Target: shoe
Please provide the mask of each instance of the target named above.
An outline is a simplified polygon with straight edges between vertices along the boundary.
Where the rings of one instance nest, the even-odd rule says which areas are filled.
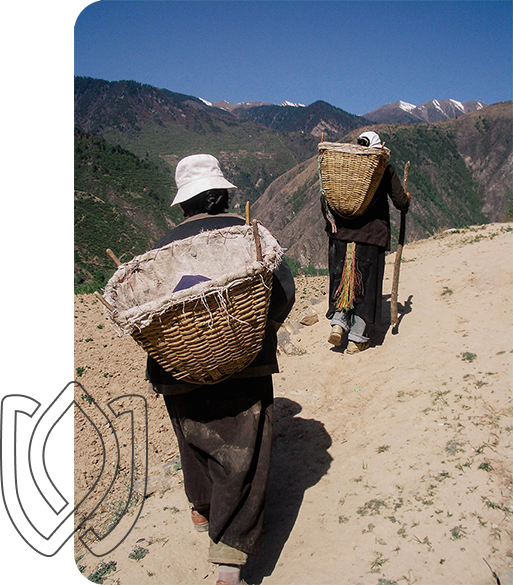
[[[350,354],[354,354],[359,353],[369,348],[369,342],[357,342],[349,341],[347,347],[345,351],[345,353]]]
[[[341,339],[344,332],[343,328],[339,325],[333,325],[331,331],[330,335],[328,339],[328,342],[336,346],[340,346],[341,342]]]
[[[191,516],[192,520],[195,530],[199,532],[203,532],[207,531],[209,527],[209,523],[208,518],[203,515],[199,512],[193,509],[191,511]]]

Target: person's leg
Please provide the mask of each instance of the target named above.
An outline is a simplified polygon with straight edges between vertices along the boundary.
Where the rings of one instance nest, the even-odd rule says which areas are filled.
[[[356,244],[356,253],[357,266],[360,276],[362,285],[360,293],[355,300],[348,338],[348,346],[345,353],[357,353],[368,348],[369,344],[368,326],[379,321],[382,298],[382,284],[384,272],[385,250],[377,246],[365,244]]]
[[[272,438],[272,404],[273,398],[272,379],[270,375],[265,377],[231,380],[224,398],[232,412],[227,408],[223,409],[224,416],[212,422],[208,438],[210,451],[209,472],[212,482],[209,535],[216,544],[220,542],[234,549],[249,554],[257,554],[262,530],[264,505],[270,467]],[[232,564],[232,560],[227,560],[225,564]]]
[[[209,553],[209,561],[218,564],[225,574],[225,566],[240,568],[246,561],[247,555],[257,553],[262,529],[264,503],[270,464],[272,436],[272,403],[273,399],[272,380],[271,375],[258,378],[231,380],[196,390],[188,394],[166,398],[179,444],[185,460],[182,464],[186,493],[195,508],[209,503],[209,535],[212,541]],[[220,576],[220,582],[231,583]],[[227,573],[239,575],[231,569]]]
[[[346,349],[346,353],[353,354],[363,351],[369,347],[369,337],[366,336],[367,325],[363,319],[357,315],[353,315],[351,326],[348,336],[348,344]]]
[[[348,335],[348,340],[355,342],[362,343],[369,341],[369,337],[366,336],[367,324],[362,318],[357,315],[352,315],[351,324]]]
[[[348,315],[343,311],[338,311],[333,301],[334,292],[338,289],[342,275],[345,259],[346,247],[346,243],[330,238],[328,252],[329,278],[329,305],[326,315],[331,321],[331,330],[328,342],[336,346],[341,344],[342,335],[349,330],[349,324]]]
[[[220,541],[216,543],[211,540],[209,548],[208,561],[218,565],[218,578],[217,585],[240,585],[240,575],[242,566],[246,563],[248,555],[245,553],[229,546]]]
[[[333,326],[338,325],[342,328],[344,332],[348,332],[350,328],[351,318],[351,313],[347,311],[338,311],[333,314],[330,323]]]
[[[361,289],[360,294],[356,297],[353,310],[354,314],[364,320],[367,325],[379,322],[382,299],[382,286],[384,273],[385,257],[385,253],[384,249],[377,246],[366,244],[356,244],[356,255],[357,267],[361,280]]]
[[[329,279],[329,287],[328,310],[326,314],[327,319],[331,319],[338,310],[335,306],[333,297],[339,286],[342,276],[344,267],[346,251],[346,242],[341,241],[330,238],[329,240],[328,255]]]
[[[208,520],[208,511],[210,506],[212,487],[212,482],[208,470],[208,459],[207,455],[194,447],[194,443],[188,440],[184,432],[183,424],[184,420],[182,413],[184,400],[182,396],[163,395],[165,402],[177,440],[180,454],[180,461],[184,478],[184,489],[192,509],[192,518],[194,525],[201,525],[202,521],[198,518],[195,523],[194,510]],[[190,394],[197,395],[194,391]]]

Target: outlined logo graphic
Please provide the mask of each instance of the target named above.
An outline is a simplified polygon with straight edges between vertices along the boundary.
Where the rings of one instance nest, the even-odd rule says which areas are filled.
[[[120,396],[108,402],[104,411],[80,383],[71,381],[38,418],[42,404],[30,396],[18,394],[7,395],[2,399],[0,414],[0,465],[2,496],[10,520],[24,541],[39,554],[49,557],[55,555],[75,532],[80,529],[80,540],[92,554],[98,557],[108,554],[125,540],[140,516],[146,491],[148,459],[147,403],[144,397],[134,394]],[[52,479],[49,463],[51,451],[56,449],[55,437],[64,422],[72,420],[74,408],[96,431],[103,449],[103,459],[101,469],[89,491],[75,506],[73,500],[73,491],[68,498]],[[122,463],[124,467],[129,467],[129,486],[127,498],[114,523],[103,533],[89,520],[108,498],[119,477],[119,470]],[[123,417],[130,417],[130,432],[123,435],[124,452],[129,453],[121,462],[120,443],[117,430]],[[136,479],[142,480],[144,491],[133,514],[125,514],[134,500],[134,486]],[[77,389],[86,400],[89,408],[83,408],[73,397]],[[80,520],[74,527],[74,519],[79,513]],[[128,398],[130,408],[125,407]],[[140,448],[136,454],[136,442]]]

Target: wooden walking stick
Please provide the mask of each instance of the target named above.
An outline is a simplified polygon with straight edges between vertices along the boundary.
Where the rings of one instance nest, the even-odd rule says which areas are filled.
[[[406,214],[402,210],[400,221],[400,229],[398,243],[394,265],[393,279],[391,293],[391,326],[395,328],[398,323],[398,312],[397,303],[400,266],[405,237],[405,220]],[[410,166],[410,161],[408,161],[405,166],[404,172],[403,187],[404,191],[407,192],[409,168]]]

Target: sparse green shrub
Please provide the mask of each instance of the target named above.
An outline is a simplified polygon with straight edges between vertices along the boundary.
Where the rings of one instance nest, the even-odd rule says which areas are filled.
[[[137,545],[129,555],[129,558],[138,561],[144,558],[149,552],[149,550],[145,548],[138,546]]]
[[[103,561],[96,569],[96,570],[87,577],[91,582],[96,583],[101,585],[104,581],[107,574],[116,570],[117,564],[115,561],[111,561],[107,563]]]

